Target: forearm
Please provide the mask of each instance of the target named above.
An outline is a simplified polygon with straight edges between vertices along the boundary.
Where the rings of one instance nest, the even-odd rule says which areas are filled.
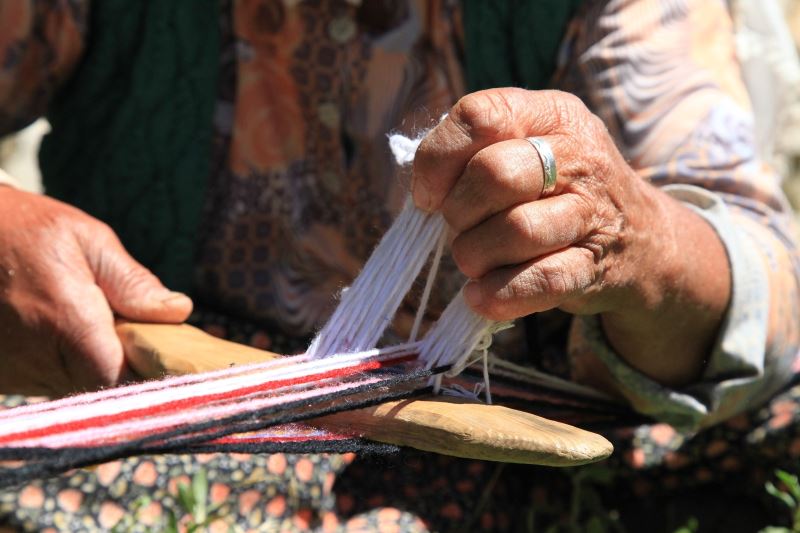
[[[759,404],[787,382],[800,339],[798,323],[798,254],[789,211],[776,176],[758,160],[747,94],[740,79],[730,19],[724,1],[688,0],[685,6],[641,2],[591,3],[569,50],[571,59],[566,67],[561,87],[581,95],[595,113],[603,119],[627,161],[638,174],[674,197],[649,219],[655,244],[652,253],[636,259],[657,290],[650,292],[639,283],[639,292],[658,297],[632,300],[631,309],[609,308],[594,311],[601,314],[576,319],[569,347],[575,379],[596,384],[622,395],[639,411],[682,427],[696,428],[714,423]],[[661,268],[672,264],[690,278],[683,283],[666,283]],[[665,235],[676,243],[676,250],[658,247]]]
[[[678,387],[697,381],[701,376],[730,301],[731,291],[730,267],[725,249],[717,233],[703,218],[686,206],[654,187],[646,186],[643,190],[650,196],[652,233],[645,237],[650,241],[641,243],[643,251],[637,261],[629,265],[632,282],[624,290],[626,304],[601,314],[601,322],[608,342],[629,365],[655,381],[669,387]]]

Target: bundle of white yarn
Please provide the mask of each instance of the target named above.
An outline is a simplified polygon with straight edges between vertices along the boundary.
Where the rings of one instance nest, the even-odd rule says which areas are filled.
[[[450,366],[447,375],[459,374],[467,365],[483,356],[484,362],[484,376],[487,383],[486,396],[489,401],[488,383],[487,352],[493,333],[508,326],[482,317],[468,307],[460,290],[422,340],[416,340],[445,244],[447,227],[441,214],[425,212],[416,208],[409,197],[398,216],[371,255],[360,274],[349,288],[343,291],[339,305],[312,343],[307,353],[315,357],[323,357],[334,354],[368,350],[375,347],[391,324],[398,309],[425,265],[433,255],[426,282],[408,344],[413,345],[428,368]],[[389,137],[389,145],[399,165],[407,165],[413,162],[414,155],[422,137],[415,139],[396,134]],[[435,384],[438,389],[440,377]]]

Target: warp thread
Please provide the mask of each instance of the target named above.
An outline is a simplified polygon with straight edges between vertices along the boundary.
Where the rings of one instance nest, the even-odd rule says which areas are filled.
[[[380,242],[351,287],[344,291],[340,302],[331,318],[314,339],[307,353],[313,357],[324,357],[332,354],[371,349],[377,345],[434,249],[435,253],[411,333],[410,342],[415,342],[442,254],[447,230],[442,214],[427,213],[415,207],[409,197],[401,212]],[[512,326],[508,323],[497,323],[476,314],[468,307],[461,290],[449,304],[440,317],[421,342],[419,359],[429,368],[446,365],[451,367],[449,376],[458,374],[471,362],[470,358],[477,350],[484,358],[486,400],[491,402],[487,356],[492,336],[496,331]],[[413,163],[415,153],[424,135],[412,139],[399,134],[389,136],[389,145],[399,166]],[[434,386],[437,393],[441,385],[441,376],[437,376]]]
[[[318,396],[311,405],[307,399],[254,410],[243,407],[241,412],[224,418],[164,429],[155,433],[117,443],[106,443],[100,446],[79,447],[75,446],[57,448],[49,447],[12,447],[0,448],[0,460],[23,460],[29,462],[18,468],[0,469],[0,488],[23,482],[33,478],[50,476],[72,469],[121,458],[160,451],[184,452],[192,446],[203,444],[234,433],[257,430],[266,427],[300,421],[350,409],[367,407],[391,400],[410,398],[427,392],[422,388],[414,387],[414,383],[430,375],[430,371],[417,369],[403,374],[392,376],[381,381],[378,395],[373,394],[375,386],[371,384],[358,386],[350,392],[341,391]],[[353,394],[364,393],[362,397],[349,398],[347,402],[331,403],[333,401]]]
[[[446,236],[446,225],[440,213],[426,213],[416,208],[409,199],[351,287],[343,292],[340,304],[304,355],[197,375],[166,379],[0,412],[0,460],[28,461],[21,467],[0,469],[0,487],[86,465],[138,454],[229,447],[240,449],[287,449],[289,442],[254,436],[224,439],[229,436],[381,403],[390,399],[408,398],[432,390],[424,384],[443,372],[458,374],[476,351],[484,357],[484,379],[489,400],[487,353],[492,333],[507,325],[494,323],[469,310],[460,291],[421,341],[416,340],[442,255]],[[375,348],[433,251],[433,257],[409,343],[379,349]],[[398,163],[409,164],[420,141],[394,135],[389,141]],[[323,439],[307,439],[300,447],[324,446]],[[332,447],[352,439],[331,436],[326,443]]]
[[[387,444],[356,438],[336,440],[313,440],[293,442],[288,441],[253,443],[228,443],[205,445],[197,445],[189,447],[185,452],[190,453],[238,453],[261,454],[280,453],[303,454],[313,454],[330,453],[334,454],[351,453],[357,453],[361,455],[381,455],[399,453],[400,447],[395,445]],[[175,453],[172,449],[161,450],[154,448],[145,453],[150,454]]]

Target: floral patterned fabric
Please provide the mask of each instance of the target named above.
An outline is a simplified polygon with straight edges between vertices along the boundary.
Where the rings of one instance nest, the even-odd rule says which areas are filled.
[[[413,133],[429,125],[463,93],[453,12],[457,13],[457,2],[306,2],[294,3],[235,0],[230,28],[223,26],[222,75],[215,124],[219,145],[217,172],[212,177],[196,278],[197,295],[202,301],[243,316],[269,322],[292,335],[308,334],[321,325],[335,303],[334,294],[352,280],[403,202],[408,180],[399,179],[386,141],[386,132],[398,130]],[[442,309],[446,296],[455,289],[456,277],[437,297],[433,307]],[[399,320],[408,322],[409,312]]]
[[[659,186],[677,185],[685,200],[701,210],[706,203],[686,198],[694,185],[714,197],[706,219],[728,238],[736,304],[725,323],[707,373],[693,390],[657,390],[619,359],[586,320],[573,323],[557,312],[530,318],[502,338],[496,349],[506,356],[579,381],[606,380],[640,410],[666,419],[691,403],[691,426],[716,425],[697,434],[681,433],[662,423],[607,430],[618,449],[609,463],[617,480],[603,485],[602,501],[633,521],[640,514],[667,512],[657,506],[701,486],[768,512],[757,491],[775,467],[788,467],[800,453],[798,388],[783,389],[792,377],[799,342],[797,256],[790,211],[780,190],[780,179],[755,158],[751,113],[736,61],[728,13],[722,0],[636,1],[591,1],[572,23],[563,44],[553,86],[577,94],[606,124],[626,159],[641,176]],[[216,333],[275,350],[296,351],[332,308],[335,293],[353,277],[403,201],[409,178],[395,174],[384,138],[393,129],[413,134],[429,126],[463,94],[460,12],[457,1],[387,0],[233,0],[221,2],[220,82],[215,117],[215,155],[196,271],[197,299],[222,314],[247,317],[261,325],[242,328],[237,320],[201,316],[197,320]],[[507,530],[567,519],[569,495],[581,472],[494,465],[405,452],[382,458],[217,455],[213,456],[134,458],[0,493],[0,518],[16,528],[102,530],[123,523],[143,493],[153,498],[141,511],[141,524],[155,523],[176,500],[176,477],[207,469],[212,501],[225,506],[225,517],[243,529],[468,529]],[[86,41],[87,0],[0,1],[0,130],[11,131],[38,115],[79,59]],[[451,263],[433,305],[433,316],[461,281]],[[407,327],[408,311],[397,320],[396,331]]]
[[[221,2],[220,73],[214,126],[216,148],[196,268],[196,298],[208,307],[257,321],[290,336],[305,337],[323,322],[335,302],[335,294],[354,277],[405,197],[409,176],[397,176],[384,137],[393,129],[411,134],[428,126],[462,94],[460,5],[454,0],[350,2],[328,1],[233,0]],[[706,217],[726,239],[733,275],[735,301],[700,387],[642,398],[639,391],[652,390],[640,376],[610,352],[601,335],[582,334],[576,323],[570,342],[550,338],[556,345],[532,345],[521,327],[499,341],[498,350],[579,380],[602,373],[609,385],[654,416],[693,427],[707,425],[764,401],[788,379],[800,339],[796,250],[791,215],[780,189],[780,180],[755,157],[750,108],[736,63],[730,22],[724,2],[590,1],[572,24],[564,41],[554,86],[578,94],[605,123],[635,170],[658,186],[699,186],[724,204],[726,214]],[[0,101],[0,126],[6,129],[31,118],[42,109],[29,99],[30,87],[54,87],[76,61],[85,40],[87,3],[52,1],[11,9],[0,24],[25,23],[7,32],[0,92],[22,97]],[[451,262],[447,260],[430,309],[433,318],[463,281]],[[535,358],[554,349],[559,355],[570,352],[571,369],[558,360],[553,368]],[[402,309],[394,327],[399,333],[408,328],[412,309]],[[692,414],[675,415],[691,403]]]
[[[16,531],[144,531],[163,529],[171,512],[185,525],[192,520],[180,502],[179,484],[188,484],[202,471],[207,476],[207,505],[216,511],[208,526],[210,531],[333,531],[524,531],[532,521],[539,527],[585,520],[594,512],[610,513],[631,531],[674,531],[694,515],[705,531],[749,532],[787,520],[789,515],[763,491],[764,481],[772,479],[777,468],[795,472],[800,453],[800,384],[784,391],[760,409],[733,418],[695,436],[684,435],[664,423],[627,424],[603,422],[604,433],[615,445],[615,454],[603,464],[570,469],[509,465],[459,459],[409,450],[381,456],[274,454],[270,455],[228,454],[173,455],[129,458],[66,474],[50,480],[37,480],[15,489],[0,491],[0,530],[5,523]],[[208,332],[253,345],[290,351],[293,342],[253,325],[210,312],[197,312],[191,320]],[[598,499],[599,508],[573,508],[576,487]],[[572,409],[573,424],[596,418],[596,414]],[[30,400],[20,397],[3,397],[2,406],[11,407]],[[738,502],[735,509],[723,503]],[[594,501],[583,495],[579,502]]]
[[[37,2],[26,0],[0,3],[0,58],[0,133],[6,133],[21,128],[45,113],[48,103],[53,96],[58,85],[65,82],[83,52],[88,19],[88,0],[49,0]]]

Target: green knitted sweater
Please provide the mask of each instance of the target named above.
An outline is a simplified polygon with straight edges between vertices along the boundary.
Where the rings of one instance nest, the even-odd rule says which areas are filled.
[[[86,54],[76,73],[51,104],[48,115],[53,130],[43,142],[39,160],[47,193],[74,205],[107,222],[116,231],[129,251],[173,289],[190,291],[196,238],[210,169],[212,125],[219,61],[219,0],[164,0],[150,1],[104,0],[93,3]],[[464,0],[467,86],[472,90],[498,86],[545,87],[554,70],[556,53],[567,23],[581,0]]]

